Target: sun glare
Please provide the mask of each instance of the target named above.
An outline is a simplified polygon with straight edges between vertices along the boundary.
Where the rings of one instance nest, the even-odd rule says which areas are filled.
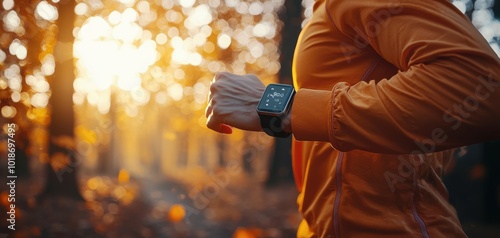
[[[74,31],[75,39],[73,51],[76,60],[77,76],[74,85],[73,102],[77,105],[89,105],[102,114],[107,114],[112,108],[117,106],[130,117],[139,116],[139,111],[150,102],[163,107],[177,107],[182,104],[194,116],[202,113],[207,97],[206,91],[213,75],[222,70],[241,74],[254,73],[267,82],[275,80],[280,67],[277,43],[279,23],[277,12],[284,2],[265,0],[249,2],[237,0],[205,0],[201,1],[187,0],[170,1],[122,0],[107,1],[79,0],[75,8],[77,18]],[[19,28],[14,17],[10,28]],[[46,70],[50,71],[49,63]]]
[[[186,71],[184,67],[197,67],[200,72],[212,73],[225,69],[243,74],[251,64],[278,65],[278,67],[265,67],[267,72],[275,74],[280,65],[276,62],[270,62],[268,58],[277,59],[278,49],[273,42],[278,29],[276,10],[281,5],[272,1],[257,1],[250,3],[237,0],[210,0],[197,2],[193,0],[161,1],[155,4],[148,1],[115,0],[124,7],[116,7],[111,11],[102,11],[108,3],[102,2],[103,6],[95,7],[93,2],[84,0],[77,4],[75,11],[79,17],[81,25],[77,25],[75,36],[74,55],[77,60],[78,76],[74,85],[76,93],[75,103],[80,104],[85,97],[91,105],[103,104],[108,105],[108,100],[96,100],[95,95],[109,95],[109,93],[89,93],[97,91],[108,91],[117,89],[129,92],[145,89],[154,88],[160,95],[154,97],[160,102],[179,101],[183,99],[186,86],[193,87],[184,83],[199,79],[189,79],[194,72]],[[235,61],[227,64],[220,64],[214,56],[219,50],[235,50]],[[153,78],[149,81],[163,86],[150,87],[144,82],[144,78]],[[193,100],[199,104],[204,104],[206,99],[199,97]],[[229,15],[231,7],[235,10]],[[137,99],[131,95],[131,99]],[[156,66],[158,70],[153,70]]]
[[[106,113],[109,109],[109,93],[90,93],[96,91],[109,91],[114,86],[122,90],[131,92],[135,90],[141,90],[141,74],[145,73],[158,59],[158,53],[156,50],[156,41],[140,39],[145,31],[137,24],[138,14],[133,8],[126,8],[123,12],[113,11],[106,17],[96,16],[87,18],[77,32],[74,47],[74,55],[77,59],[77,66],[79,69],[79,76],[75,81],[74,85],[76,94],[85,94],[90,104],[95,105],[101,108],[101,112]],[[97,99],[98,95],[108,97],[101,99]],[[75,100],[75,103],[82,103],[82,100]],[[80,95],[75,98],[79,99],[84,95]],[[132,97],[134,100],[138,97]]]

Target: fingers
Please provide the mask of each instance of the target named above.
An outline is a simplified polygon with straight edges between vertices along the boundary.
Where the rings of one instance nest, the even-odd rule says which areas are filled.
[[[205,116],[208,118],[211,113],[212,113],[213,109],[213,105],[214,101],[213,98],[215,94],[216,89],[215,88],[214,84],[216,80],[217,76],[218,78],[219,73],[216,75],[215,75],[209,87],[209,89],[207,103],[208,101],[207,106],[205,110]]]
[[[219,80],[227,77],[230,77],[228,76],[232,74],[228,72],[218,72],[214,77],[212,81],[212,83],[214,83]]]
[[[232,134],[232,127],[228,126],[230,125],[223,124],[219,122],[215,119],[213,114],[210,114],[207,118],[207,124],[206,124],[208,128],[217,132],[225,134]]]
[[[222,133],[220,129],[220,123],[216,121],[214,117],[213,118],[213,114],[209,114],[207,118],[206,126],[210,129],[215,131],[218,132]]]
[[[205,112],[205,116],[207,119],[212,112],[213,110],[212,102],[212,98],[210,97],[209,97],[207,106],[206,107]]]
[[[207,123],[206,124],[208,128],[217,132],[225,134],[231,134],[233,129],[229,126],[220,122],[220,118],[219,120],[216,115],[215,117],[213,108],[214,106],[213,94],[210,92],[208,102],[207,106],[205,110],[205,115],[207,119]],[[211,91],[212,91],[212,86],[210,90]]]
[[[213,109],[213,99],[211,95],[209,97],[209,101],[205,111],[205,115],[207,119],[207,120],[206,124],[208,128],[218,132],[222,133],[222,131],[219,125],[221,124],[214,118]]]
[[[224,134],[232,134],[233,130],[232,132],[232,127],[228,126],[230,125],[223,124],[219,124],[220,132]]]
[[[208,97],[208,102],[207,106],[205,110],[205,115],[207,119],[207,123],[206,124],[208,128],[217,132],[227,134],[232,134],[232,127],[224,123],[223,119],[216,113],[214,113],[214,108],[216,104],[214,99],[214,95],[217,95],[218,88],[217,85],[221,84],[216,81],[228,79],[233,79],[235,75],[231,73],[227,72],[218,72],[214,77],[210,86],[210,89]],[[247,76],[258,80],[254,75],[247,75]],[[237,76],[240,77],[242,76]]]

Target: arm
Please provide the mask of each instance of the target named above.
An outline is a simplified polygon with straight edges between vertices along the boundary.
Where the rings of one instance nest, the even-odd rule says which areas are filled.
[[[480,142],[500,137],[500,61],[484,39],[463,14],[447,1],[387,1],[367,0],[363,1],[329,0],[326,6],[337,28],[351,38],[360,37],[365,41],[386,60],[401,70],[391,78],[383,79],[379,82],[360,82],[356,84],[337,83],[331,91],[322,91],[302,89],[296,95],[291,117],[293,133],[298,140],[315,140],[328,141],[336,148],[343,151],[358,149],[374,152],[387,153],[411,153],[417,151],[427,153]],[[303,107],[308,105],[309,111],[306,118]],[[311,108],[311,105],[322,105],[322,108]]]

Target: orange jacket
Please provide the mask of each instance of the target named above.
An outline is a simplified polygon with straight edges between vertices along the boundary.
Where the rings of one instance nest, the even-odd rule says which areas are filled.
[[[293,159],[294,172],[300,192],[298,204],[304,220],[299,228],[297,237],[465,237],[455,211],[448,201],[446,188],[440,180],[452,158],[453,148],[500,137],[500,60],[480,34],[464,15],[447,0],[422,1],[398,0],[383,1],[379,0],[328,0],[315,2],[313,16],[301,33],[295,54],[293,74],[297,91],[291,111],[292,129],[294,134]]]

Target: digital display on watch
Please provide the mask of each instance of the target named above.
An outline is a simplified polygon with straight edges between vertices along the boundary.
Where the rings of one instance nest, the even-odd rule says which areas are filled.
[[[262,112],[281,113],[285,111],[290,100],[291,95],[294,90],[293,86],[289,85],[277,84],[270,84],[266,89],[258,105],[257,110]]]

